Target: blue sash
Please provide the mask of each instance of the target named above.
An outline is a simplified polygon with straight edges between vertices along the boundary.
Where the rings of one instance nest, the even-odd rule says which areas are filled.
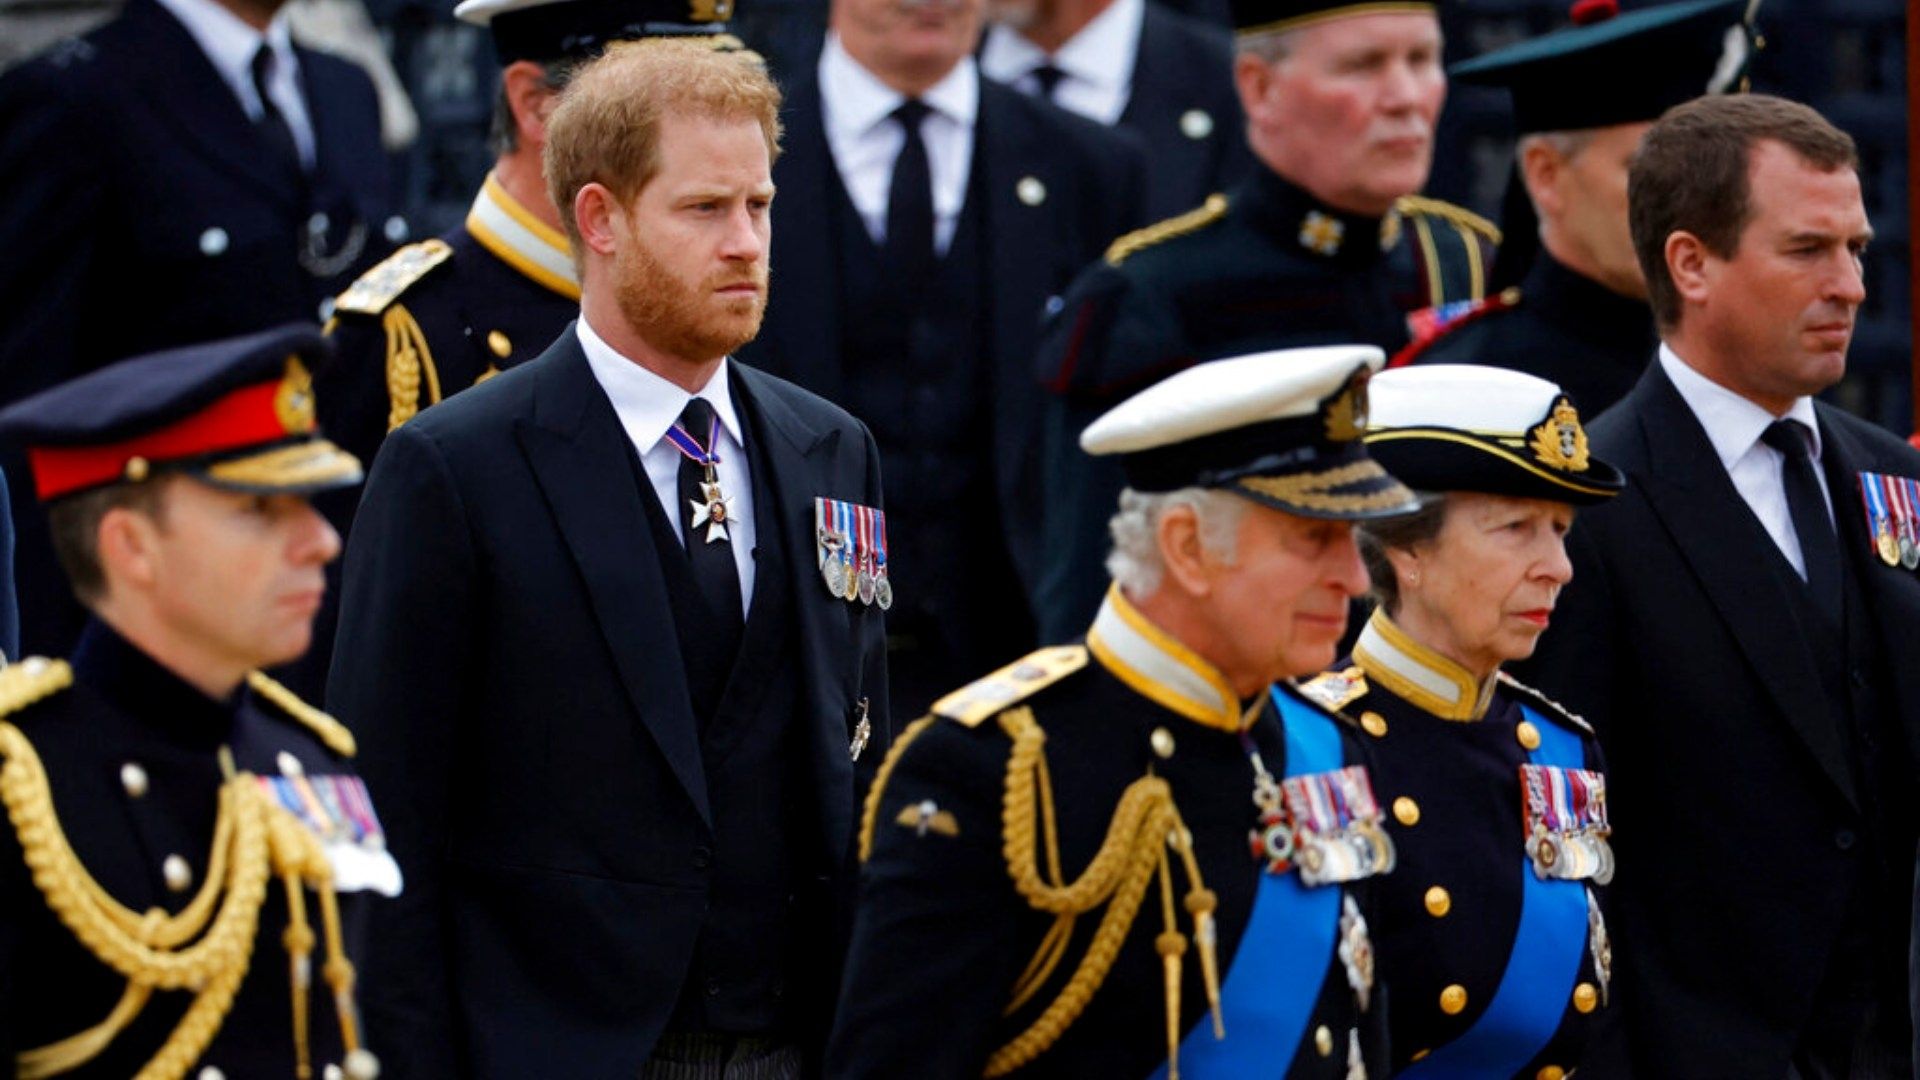
[[[1250,920],[1236,949],[1221,991],[1221,1012],[1228,1039],[1216,1040],[1210,1017],[1203,1017],[1179,1046],[1183,1077],[1239,1080],[1284,1076],[1304,1039],[1308,1021],[1319,998],[1335,949],[1342,889],[1335,886],[1304,888],[1295,872],[1278,875],[1262,871]],[[1337,770],[1344,765],[1339,732],[1332,718],[1275,688],[1270,693],[1286,729],[1286,776]],[[1165,1062],[1152,1075],[1151,1080],[1167,1080]]]
[[[1559,1027],[1580,969],[1588,934],[1585,884],[1571,880],[1540,880],[1523,850],[1518,861],[1522,884],[1522,907],[1519,925],[1498,990],[1481,1018],[1467,1031],[1398,1075],[1407,1080],[1472,1080],[1514,1076],[1545,1048]],[[1559,725],[1546,720],[1529,706],[1521,705],[1522,714],[1541,734],[1540,746],[1529,754],[1531,764],[1583,769],[1585,762],[1580,738]]]

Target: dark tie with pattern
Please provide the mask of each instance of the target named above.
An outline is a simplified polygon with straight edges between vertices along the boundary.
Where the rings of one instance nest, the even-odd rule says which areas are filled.
[[[682,453],[678,475],[680,521],[693,576],[711,614],[711,625],[701,628],[701,636],[729,659],[736,653],[743,625],[742,594],[731,535],[733,523],[723,507],[717,509],[704,487],[708,483],[706,467]],[[717,452],[719,440],[713,407],[704,399],[693,398],[680,415],[679,426],[709,452]],[[721,515],[716,528],[715,514]]]
[[[1065,72],[1050,61],[1046,61],[1030,72],[1039,85],[1041,97],[1051,102],[1055,100],[1055,93],[1059,84],[1065,77]]]
[[[934,215],[930,166],[920,127],[931,109],[918,99],[907,99],[892,114],[904,129],[905,141],[894,165],[889,191],[884,249],[887,262],[906,285],[917,286],[924,283],[935,261]]]
[[[250,66],[252,81],[258,95],[262,111],[255,125],[271,159],[297,184],[304,181],[305,172],[290,125],[269,93],[270,80],[277,60],[270,45],[262,44],[254,56]]]
[[[1842,625],[1841,555],[1827,504],[1816,475],[1808,433],[1800,421],[1776,420],[1762,433],[1762,442],[1784,455],[1783,481],[1787,505],[1806,568],[1806,583],[1817,606],[1831,619],[1836,629]]]

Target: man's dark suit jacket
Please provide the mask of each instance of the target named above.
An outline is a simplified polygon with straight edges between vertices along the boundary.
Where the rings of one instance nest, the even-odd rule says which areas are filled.
[[[993,461],[1001,529],[1024,587],[1030,595],[1037,554],[1040,491],[1036,434],[1040,389],[1032,364],[1042,319],[1079,270],[1100,256],[1109,242],[1139,221],[1145,169],[1142,152],[1134,140],[981,77],[973,168],[988,195],[990,311],[992,315],[990,363]],[[776,281],[762,333],[743,354],[748,360],[838,403],[846,399],[840,348],[841,287],[831,206],[840,182],[825,135],[819,86],[811,77],[789,94],[785,115],[786,149],[773,170],[781,207],[792,209],[778,215],[771,266]]]
[[[1701,425],[1656,362],[1622,403],[1592,426],[1593,450],[1628,474],[1629,488],[1609,504],[1582,512],[1569,542],[1575,573],[1526,677],[1594,723],[1607,755],[1619,876],[1614,881],[1616,972],[1636,1077],[1782,1077],[1836,941],[1863,821],[1860,799],[1807,643],[1801,634],[1774,543],[1732,485]],[[1920,476],[1920,455],[1879,428],[1823,404],[1816,407],[1840,544],[1868,550],[1858,471]],[[1912,571],[1874,564],[1864,584],[1874,626],[1887,646],[1894,685],[1887,692],[1909,742],[1920,725],[1920,670],[1911,645],[1920,617],[1920,582]]]
[[[1147,0],[1129,98],[1118,125],[1138,134],[1148,147],[1146,221],[1159,221],[1199,207],[1209,195],[1225,190],[1250,171],[1254,163],[1246,141],[1245,120],[1233,79],[1233,46],[1231,34],[1224,28],[1163,7],[1158,0]],[[1196,113],[1207,118],[1203,126],[1189,116]]]
[[[297,49],[315,140],[316,161],[308,198],[273,161],[234,93],[181,23],[154,0],[130,0],[117,19],[0,75],[0,252],[0,405],[127,356],[249,332],[292,320],[318,321],[320,306],[388,250],[389,180],[374,88],[360,68],[324,53]],[[20,571],[26,652],[65,656],[82,621],[45,539],[45,525],[24,472],[15,472],[13,511],[21,532]],[[315,212],[327,214],[325,253],[338,257],[358,246],[358,254],[319,276],[300,264],[299,254]]]
[[[360,986],[369,1026],[394,1077],[635,1077],[670,1016],[702,922],[713,841],[707,779],[665,582],[647,524],[629,441],[570,327],[547,353],[426,411],[388,436],[376,460],[348,549],[345,594],[328,704],[360,737],[362,765],[407,878],[405,895],[379,912]],[[865,698],[875,731],[857,766],[866,775],[887,751],[883,621],[877,609],[830,597],[815,575],[814,496],[879,505],[879,460],[868,432],[844,412],[778,379],[734,363],[730,383],[771,469],[778,529],[759,528],[758,545],[783,545],[793,580],[756,579],[756,589],[789,588],[803,666],[811,786],[819,811],[806,861],[821,868],[818,885],[822,942],[833,940],[839,894],[848,884],[857,787],[849,750]],[[831,969],[821,964],[822,993],[831,995]]]

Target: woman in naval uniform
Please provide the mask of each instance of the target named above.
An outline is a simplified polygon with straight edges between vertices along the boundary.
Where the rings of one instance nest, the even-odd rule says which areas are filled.
[[[1574,1070],[1606,1012],[1611,961],[1602,901],[1612,872],[1603,763],[1590,727],[1499,670],[1531,655],[1572,572],[1563,544],[1578,506],[1612,497],[1623,485],[1620,472],[1591,455],[1575,407],[1556,385],[1532,376],[1493,368],[1443,365],[1390,371],[1372,381],[1368,448],[1395,476],[1427,496],[1419,513],[1363,526],[1362,546],[1379,604],[1348,657],[1303,688],[1311,698],[1356,720],[1371,739],[1376,790],[1400,857],[1397,871],[1379,883],[1376,938],[1380,974],[1393,996],[1390,1031],[1394,1074],[1410,1077],[1521,1077],[1557,1080]]]

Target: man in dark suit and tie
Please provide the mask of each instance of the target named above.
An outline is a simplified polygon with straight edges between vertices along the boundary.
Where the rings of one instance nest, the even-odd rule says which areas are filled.
[[[9,299],[0,326],[0,405],[128,356],[322,317],[321,305],[405,235],[405,222],[389,214],[389,183],[374,86],[355,64],[293,44],[280,0],[129,0],[117,19],[0,75],[0,261],[0,293]],[[67,592],[24,472],[14,471],[12,509],[21,533],[21,600],[25,651],[65,655],[85,615]]]
[[[1894,436],[1811,398],[1842,378],[1852,325],[1865,296],[1861,264],[1869,229],[1851,139],[1805,106],[1755,95],[1703,98],[1669,111],[1645,136],[1629,175],[1630,226],[1662,340],[1657,359],[1629,396],[1592,427],[1592,450],[1629,474],[1623,496],[1584,515],[1570,539],[1575,575],[1533,670],[1543,687],[1594,722],[1608,756],[1617,855],[1615,965],[1632,1075],[1640,1077],[1910,1078],[1905,966],[1915,847],[1914,733],[1920,725],[1920,671],[1910,644],[1920,613],[1912,490],[1920,456]]]
[[[408,899],[374,924],[366,1023],[390,1047],[388,1077],[643,1077],[800,1076],[806,1045],[823,1040],[839,961],[859,771],[868,772],[888,739],[884,633],[873,576],[885,570],[878,455],[868,431],[839,408],[727,357],[757,331],[764,308],[779,94],[759,64],[694,43],[619,45],[580,72],[549,120],[546,174],[581,266],[582,316],[546,353],[423,412],[384,441],[352,535],[329,698],[366,746],[364,775],[392,811],[391,845],[408,876]],[[827,592],[819,567],[855,568],[860,589]]]
[[[1154,0],[994,0],[979,59],[982,73],[1087,118],[1134,132],[1149,148],[1145,218],[1157,221],[1191,210],[1244,175],[1254,162],[1244,137],[1244,118],[1232,79],[1232,37],[1224,26],[1177,12]]]
[[[774,172],[785,205],[807,208],[786,216],[772,268],[781,285],[750,359],[844,406],[872,427],[887,459],[887,498],[897,599],[888,619],[896,716],[917,716],[940,694],[975,674],[1019,657],[1033,645],[1033,619],[1027,607],[1042,502],[1034,437],[1039,391],[1031,363],[1044,310],[1078,270],[1136,220],[1144,173],[1140,150],[1118,134],[980,77],[972,52],[979,35],[983,0],[837,0],[817,75],[794,88],[785,117],[790,148]]]

